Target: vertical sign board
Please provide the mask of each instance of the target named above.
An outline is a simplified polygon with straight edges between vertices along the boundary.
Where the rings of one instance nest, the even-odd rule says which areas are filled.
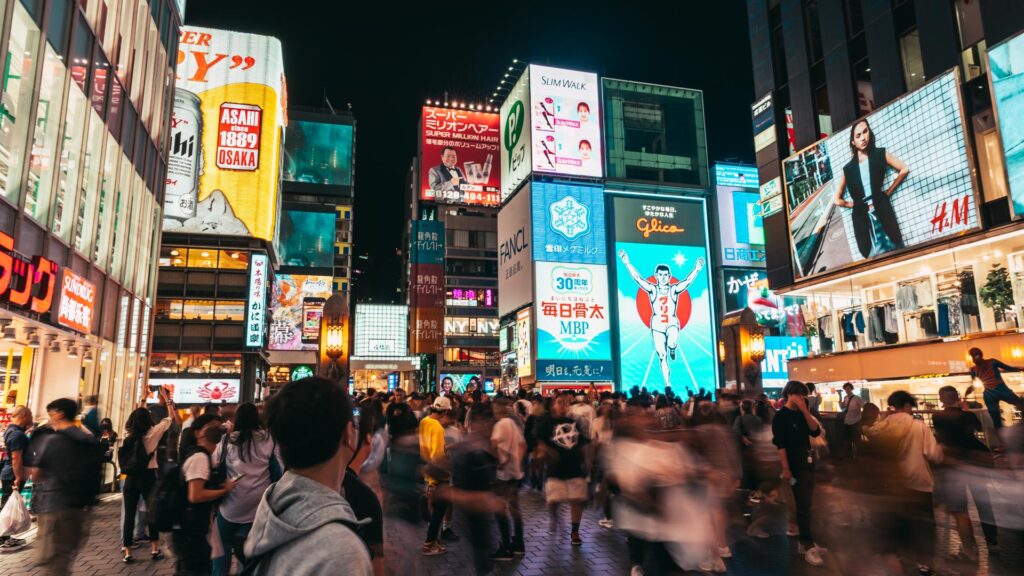
[[[744,266],[761,267],[765,265],[764,235],[763,220],[759,203],[758,171],[755,167],[715,162],[715,179],[722,264],[728,266]]]
[[[717,359],[711,284],[708,266],[707,231],[704,200],[616,197],[614,203],[616,265],[615,280],[619,322],[618,330],[621,382],[624,387],[635,385],[656,389],[672,387],[677,395],[696,393],[701,390],[712,391],[717,388]]]
[[[445,294],[444,275],[445,232],[443,223],[437,221],[417,220],[412,222],[410,254],[411,258],[411,268],[409,293],[412,321],[412,352],[416,354],[434,354],[440,346],[443,338],[443,315]]]
[[[57,320],[58,324],[85,334],[90,334],[95,308],[96,290],[94,284],[66,268],[63,271],[61,287],[61,295]]]
[[[498,255],[499,261],[498,292],[500,296],[498,303],[499,319],[532,301],[532,265],[531,252],[533,243],[531,223],[531,186],[528,182],[498,213]]]
[[[517,374],[519,378],[525,378],[533,375],[532,366],[532,339],[531,308],[526,308],[517,312],[515,325],[516,337],[516,358]]]
[[[611,351],[611,335],[606,255],[606,243],[603,187],[534,182],[532,200],[533,254],[535,262],[535,301],[537,336],[533,344],[536,351],[536,373],[538,381],[609,381],[614,378]]]
[[[532,146],[530,134],[531,116],[530,87],[530,68],[528,67],[516,83],[508,95],[500,110],[501,140],[501,172],[500,185],[502,202],[512,194],[517,188],[530,174],[532,165]]]
[[[247,308],[246,314],[245,347],[258,348],[264,346],[264,336],[266,321],[266,299],[269,268],[269,257],[265,254],[252,254],[250,261]]]

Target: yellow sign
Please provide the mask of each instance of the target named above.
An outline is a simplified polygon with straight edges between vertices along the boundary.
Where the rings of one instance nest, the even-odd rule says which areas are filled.
[[[170,147],[165,195],[163,230],[170,231],[256,237],[274,241],[280,203],[280,158],[287,106],[281,43],[272,37],[188,26],[181,28]]]

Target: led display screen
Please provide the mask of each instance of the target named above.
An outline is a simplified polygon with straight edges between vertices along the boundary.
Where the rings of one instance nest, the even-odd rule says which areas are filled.
[[[1024,32],[989,49],[988,55],[992,88],[999,125],[999,131],[1004,150],[1006,168],[1013,210],[1016,217],[1024,217]]]
[[[455,204],[497,206],[500,201],[500,114],[494,113],[427,106],[422,110],[421,149],[420,199]]]
[[[293,120],[287,128],[284,146],[284,165],[283,180],[290,182],[329,185],[351,185],[353,145],[353,127],[348,124],[338,124],[300,120]]]
[[[279,249],[282,266],[292,266],[330,268],[334,265],[335,212],[310,211],[285,208],[282,212]]]

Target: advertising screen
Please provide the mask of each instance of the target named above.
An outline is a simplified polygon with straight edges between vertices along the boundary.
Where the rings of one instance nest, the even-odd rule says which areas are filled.
[[[536,338],[537,376],[539,380],[609,380],[613,378],[611,357],[611,334],[607,269],[606,265],[536,262],[536,292],[537,334]]]
[[[500,110],[501,140],[501,201],[504,202],[530,174],[532,167],[532,145],[530,137],[531,110],[530,93],[530,68],[527,68],[509,93]]]
[[[288,124],[284,146],[284,165],[283,180],[290,182],[330,185],[351,185],[353,146],[353,126],[348,124],[338,124],[300,120],[294,120]]]
[[[326,211],[313,211],[284,208],[281,215],[280,248],[281,266],[291,266],[332,268],[334,263],[335,221],[337,216],[334,210]]]
[[[530,95],[532,111],[532,124],[533,170],[539,172],[599,178],[603,176],[603,163],[598,79],[596,74],[534,65],[530,65]]]
[[[232,378],[190,379],[174,378],[159,378],[151,376],[149,380],[150,389],[147,398],[147,404],[155,404],[159,402],[158,393],[156,387],[163,387],[170,392],[170,399],[176,404],[183,405],[187,404],[224,403],[238,403],[240,396],[240,378]]]
[[[806,356],[808,348],[806,337],[785,337],[767,336],[765,340],[765,358],[761,361],[762,381],[762,386],[766,388],[783,388],[789,380],[788,373],[788,362],[790,358],[796,358]]]
[[[516,316],[515,329],[515,338],[517,375],[521,378],[532,376],[532,341],[531,308],[526,308],[518,312]]]
[[[770,93],[765,96],[756,102],[751,106],[754,140],[754,151],[759,152],[776,142],[775,124],[772,94]]]
[[[755,167],[721,163],[715,163],[715,179],[722,263],[727,265],[763,267],[765,261],[763,220],[759,200],[758,172]]]
[[[1013,210],[1016,217],[1024,217],[1024,32],[989,49],[988,53],[991,82],[999,126],[999,131],[1005,155],[1005,162]]]
[[[615,281],[619,320],[618,334],[621,380],[623,386],[639,385],[654,389],[671,386],[677,395],[692,394],[700,390],[713,391],[717,386],[713,301],[708,265],[707,233],[704,201],[615,197],[614,205],[616,265]]]
[[[959,84],[955,72],[948,72],[783,162],[785,189],[797,277],[804,277],[836,270],[861,261],[966,232],[979,225],[963,126]]]
[[[421,200],[458,204],[496,206],[500,203],[500,166],[495,166],[493,162],[500,162],[500,114],[432,107],[423,107],[422,122],[420,193]]]
[[[360,303],[355,306],[354,343],[354,356],[365,357],[386,357],[405,356],[408,345],[408,307],[402,305],[382,304],[366,304]]]
[[[167,231],[258,237],[273,242],[280,201],[278,189],[282,131],[286,124],[284,77],[281,43],[272,37],[189,26],[181,28],[175,95],[173,104],[164,207],[163,229]]]
[[[332,278],[328,276],[312,276],[293,274],[278,274],[273,289],[269,344],[270,350],[319,350],[320,328],[325,303],[332,293]]]
[[[447,394],[456,393],[461,394],[471,387],[477,388],[481,388],[481,375],[477,373],[441,373],[438,379],[438,393],[443,394]]]
[[[497,303],[497,295],[495,290],[490,288],[453,288],[446,290],[446,294],[445,305],[455,307],[495,307]]]
[[[600,186],[575,185],[541,182],[532,182],[533,260],[540,261],[592,264],[606,264],[604,199],[603,190]]]
[[[723,273],[724,297],[724,313],[728,313],[748,307],[751,299],[759,295],[761,288],[768,288],[767,275],[764,269],[744,268],[724,268]]]
[[[531,209],[531,185],[527,184],[514,198],[501,208],[498,215],[498,262],[499,266],[498,287],[502,299],[498,304],[500,318],[532,301],[532,265],[531,254],[533,239],[530,219]]]

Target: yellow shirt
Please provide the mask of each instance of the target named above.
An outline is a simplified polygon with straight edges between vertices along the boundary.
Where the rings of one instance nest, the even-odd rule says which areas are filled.
[[[420,422],[418,428],[418,434],[420,453],[422,459],[427,466],[444,467],[448,466],[444,433],[444,429],[439,421],[431,417],[424,417]],[[434,478],[424,472],[424,478],[429,486],[435,485],[448,478]]]

